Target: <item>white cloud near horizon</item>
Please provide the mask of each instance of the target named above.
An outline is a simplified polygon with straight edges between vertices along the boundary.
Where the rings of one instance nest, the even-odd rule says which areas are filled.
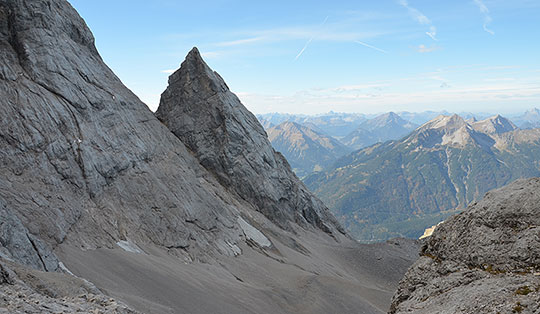
[[[437,83],[436,89],[426,90],[413,90],[406,92],[396,92],[378,93],[367,91],[352,91],[344,93],[335,93],[314,90],[300,91],[291,95],[270,95],[247,93],[242,93],[238,95],[244,105],[253,112],[257,114],[262,113],[276,112],[300,114],[313,114],[324,113],[330,110],[340,112],[375,113],[385,111],[422,111],[428,109],[438,108],[442,109],[469,110],[473,107],[477,110],[487,110],[499,105],[506,109],[511,108],[515,110],[529,107],[540,99],[540,87],[515,84],[492,84],[462,87],[450,86],[447,82]],[[509,108],[508,103],[509,98],[513,100],[513,105]],[[459,104],[460,108],[455,105]]]
[[[437,36],[437,29],[429,18],[417,9],[413,7],[410,6],[407,0],[399,0],[398,3],[402,6],[407,9],[412,18],[418,22],[419,24],[428,26],[430,31],[426,31],[426,35],[428,35],[432,40],[437,41],[436,34]]]
[[[490,24],[493,20],[490,15],[490,12],[486,5],[484,4],[482,0],[473,0],[476,5],[477,5],[484,17],[483,30],[492,35],[495,35],[494,31],[493,31],[488,28],[488,24]]]
[[[418,73],[414,76],[377,81],[368,81],[359,84],[322,88],[313,88],[301,90],[287,94],[269,94],[253,92],[243,92],[238,95],[244,104],[255,113],[279,112],[301,114],[313,114],[324,113],[330,110],[341,112],[376,113],[386,111],[421,111],[430,109],[465,110],[495,110],[502,114],[509,110],[521,110],[540,103],[540,79],[535,74],[512,76],[501,76],[497,70],[486,70],[485,65],[467,66],[441,68],[431,72]],[[503,66],[510,69],[514,66]]]

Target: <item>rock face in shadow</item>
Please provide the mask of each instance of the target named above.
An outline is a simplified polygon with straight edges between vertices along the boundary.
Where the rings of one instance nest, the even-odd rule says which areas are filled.
[[[428,238],[421,250],[422,257],[415,263],[402,280],[398,290],[394,297],[390,313],[490,313],[538,313],[540,309],[540,240],[540,212],[537,207],[540,202],[540,178],[534,178],[525,180],[518,180],[503,188],[487,193],[483,200],[473,204],[464,212],[451,218],[437,227],[432,236]]]
[[[202,59],[198,50],[194,48],[188,55],[178,71],[169,77],[169,86],[162,96],[156,115],[197,157],[203,166],[217,177],[221,184],[256,206],[258,210],[275,223],[284,228],[291,229],[290,223],[295,222],[303,226],[310,224],[328,233],[344,232],[327,208],[318,199],[313,196],[294,174],[284,157],[273,149],[265,131],[254,115],[249,112],[229,89],[223,80],[216,72],[212,71]]]
[[[198,162],[179,139],[172,134],[135,95],[128,90],[104,63],[95,48],[92,34],[73,8],[64,0],[30,1],[1,0],[0,5],[0,97],[2,116],[0,122],[0,213],[9,223],[2,224],[2,254],[29,266],[50,271],[58,269],[52,249],[65,242],[87,250],[102,247],[116,248],[116,242],[128,240],[152,243],[168,248],[189,259],[215,254],[235,255],[235,243],[240,240],[237,218],[241,212],[252,210],[250,205],[231,195]]]

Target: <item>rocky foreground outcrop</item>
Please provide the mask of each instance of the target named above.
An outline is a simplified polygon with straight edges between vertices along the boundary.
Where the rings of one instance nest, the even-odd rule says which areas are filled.
[[[134,314],[138,313],[122,303],[101,293],[96,287],[86,281],[67,274],[55,273],[48,273],[26,268],[11,262],[4,264],[0,260],[0,313],[16,314],[21,313],[101,313]]]
[[[388,308],[391,294],[401,276],[414,259],[415,242],[399,241],[373,246],[362,246],[349,239],[325,206],[304,187],[281,156],[273,151],[261,126],[228,89],[222,79],[207,67],[195,49],[173,77],[157,114],[163,123],[126,87],[103,62],[94,45],[94,38],[84,22],[66,0],[0,0],[0,192],[0,264],[9,266],[0,268],[0,311],[56,312],[57,306],[68,305],[67,312],[101,310],[121,313],[124,309],[116,299],[137,310],[150,313],[313,313],[382,313]],[[83,289],[79,298],[77,285],[63,284],[74,281],[92,283],[96,290]],[[59,281],[65,288],[61,294],[54,292]],[[8,275],[8,269],[21,269],[15,276]],[[46,278],[36,285],[34,278]],[[47,278],[52,273],[63,277]]]
[[[487,193],[483,200],[473,204],[464,212],[449,219],[437,227],[432,236],[427,239],[421,250],[422,257],[413,265],[402,280],[394,297],[390,313],[540,313],[540,178],[518,180],[505,187]]]

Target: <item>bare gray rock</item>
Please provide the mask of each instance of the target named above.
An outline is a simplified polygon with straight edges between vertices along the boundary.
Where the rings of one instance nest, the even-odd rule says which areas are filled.
[[[104,63],[94,47],[94,39],[84,22],[66,0],[0,0],[0,109],[3,115],[0,123],[0,257],[28,270],[17,270],[16,284],[0,284],[1,313],[83,312],[130,313],[130,309],[100,293],[99,289],[136,309],[151,313],[310,313],[328,313],[336,309],[341,313],[382,313],[388,308],[390,297],[399,277],[412,262],[410,245],[362,246],[347,238],[328,211],[296,178],[283,158],[272,150],[263,130],[250,113],[238,104],[220,79],[200,80],[200,85],[186,85],[187,90],[173,89],[177,92],[210,99],[213,107],[196,108],[185,118],[198,124],[194,138],[207,133],[207,138],[188,148],[120,81]],[[193,78],[209,76],[204,66],[188,72]],[[6,282],[14,277],[1,270],[1,281]],[[376,273],[368,266],[378,263]]]
[[[7,269],[0,258],[0,313],[7,313],[11,314],[20,313],[81,313],[134,314],[138,313],[119,301],[106,296],[90,287],[84,280],[69,275],[57,273],[48,273],[22,267],[11,263],[15,270]],[[3,284],[2,279],[9,272],[8,284]]]
[[[264,129],[254,115],[249,112],[229,89],[223,80],[216,72],[212,71],[202,59],[198,50],[194,47],[178,70],[169,77],[169,86],[163,94],[156,115],[197,157],[205,168],[216,175],[221,184],[256,206],[258,210],[275,223],[284,228],[291,230],[290,222],[295,222],[303,226],[310,224],[330,234],[344,231],[323,203],[311,194],[308,190],[294,174],[284,157],[273,149]]]
[[[32,1],[0,0],[0,54],[3,61],[0,65],[0,106],[4,117],[0,120],[0,186],[1,213],[4,217],[1,242],[8,257],[34,268],[56,270],[52,251],[57,245],[67,242],[85,249],[100,247],[115,247],[118,241],[125,240],[148,242],[198,255],[205,256],[218,252],[214,239],[219,238],[235,243],[240,240],[236,219],[241,209],[248,210],[249,206],[231,196],[199,163],[184,146],[152,113],[136,96],[129,91],[102,61],[94,46],[94,39],[84,22],[67,2],[62,0]]]
[[[487,193],[483,200],[473,204],[464,212],[451,218],[438,226],[432,236],[427,239],[421,250],[422,257],[415,263],[402,280],[398,290],[394,297],[390,313],[404,313],[412,311],[416,313],[508,313],[537,313],[540,309],[540,207],[540,178],[524,180],[519,180],[505,187]]]

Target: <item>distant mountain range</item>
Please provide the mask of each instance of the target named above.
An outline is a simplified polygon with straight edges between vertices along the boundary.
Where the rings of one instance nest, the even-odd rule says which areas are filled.
[[[326,114],[308,116],[310,115],[298,115],[275,113],[257,115],[257,118],[261,121],[267,121],[263,125],[267,124],[278,125],[284,122],[294,122],[308,127],[321,133],[338,138],[343,137],[347,135],[358,127],[363,122],[367,120],[364,114],[348,113],[342,113],[330,112]]]
[[[392,112],[390,112],[365,121],[355,130],[342,139],[342,142],[346,145],[354,149],[358,149],[366,147],[379,142],[383,142],[400,138],[408,134],[419,126],[416,124],[405,120],[398,115]]]
[[[284,122],[276,126],[272,127],[267,130],[268,137],[272,143],[273,147],[284,155],[297,175],[302,177],[310,173],[320,171],[334,163],[338,158],[351,152],[351,150],[340,142],[330,136],[317,132],[306,126],[293,122]]]
[[[265,127],[270,140],[274,148],[285,156],[298,176],[303,177],[313,172],[317,172],[329,167],[339,158],[353,151],[376,143],[403,137],[415,129],[416,125],[401,118],[396,114],[391,112],[368,120],[360,115],[354,115],[331,113],[327,115],[312,117],[275,114],[259,116],[260,123]],[[337,136],[349,132],[345,137]],[[281,122],[274,126],[274,122]]]
[[[540,110],[536,108],[533,108],[522,115],[514,118],[515,123],[522,129],[540,128]]]
[[[332,165],[339,158],[353,150],[358,150],[379,143],[391,140],[398,140],[408,135],[420,125],[440,115],[439,112],[431,111],[417,113],[405,112],[395,113],[391,112],[375,116],[359,114],[330,112],[326,114],[312,116],[275,113],[259,115],[257,117],[268,133],[273,146],[285,156],[299,177],[303,177],[312,172],[317,172]],[[540,126],[540,110],[532,109],[524,114],[514,117],[515,125],[507,119],[504,119],[508,125],[502,126],[490,126],[500,129],[517,128],[528,129]],[[465,112],[459,114],[467,123],[474,124],[480,129],[482,124],[476,124],[478,118],[485,118],[489,115],[485,113],[474,114]],[[281,125],[286,122],[295,123],[295,127],[291,124]],[[443,111],[444,115],[449,116],[448,112]]]
[[[363,241],[379,241],[396,236],[419,237],[425,228],[435,224],[457,210],[465,208],[469,203],[481,198],[486,191],[502,186],[518,178],[540,176],[540,129],[520,130],[510,121],[500,116],[496,116],[480,121],[466,120],[457,115],[447,116],[441,115],[418,128],[408,136],[400,140],[378,144],[353,153],[340,159],[330,168],[323,172],[309,176],[303,181],[332,209],[334,213],[357,238]]]

